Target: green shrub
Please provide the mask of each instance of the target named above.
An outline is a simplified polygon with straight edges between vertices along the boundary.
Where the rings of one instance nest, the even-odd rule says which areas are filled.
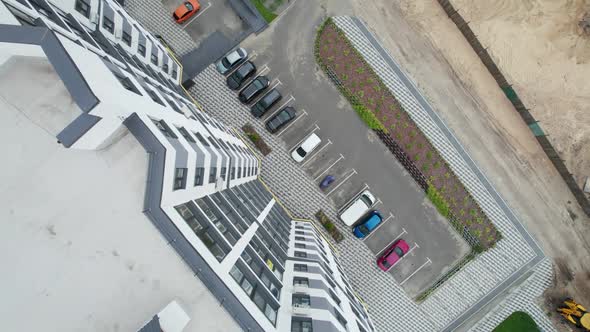
[[[387,130],[384,126],[377,118],[372,111],[365,107],[366,106],[358,105],[353,105],[353,108],[362,120],[366,123],[369,128],[376,130],[381,130],[385,132],[387,132]]]
[[[436,208],[441,215],[448,218],[450,215],[450,210],[449,205],[445,198],[442,195],[433,185],[429,184],[427,191],[427,196]]]
[[[263,0],[251,0],[254,5],[259,12],[265,20],[268,23],[272,22],[277,16],[277,15],[263,5]]]

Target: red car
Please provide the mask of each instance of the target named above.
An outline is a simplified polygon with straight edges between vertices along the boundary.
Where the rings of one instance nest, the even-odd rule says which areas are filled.
[[[177,23],[182,23],[189,19],[190,17],[200,10],[200,3],[196,0],[187,0],[176,9],[173,15],[173,17]]]
[[[409,249],[409,245],[402,239],[398,239],[392,246],[387,249],[381,257],[377,260],[377,264],[382,271],[387,271],[397,263],[401,257],[408,253]]]

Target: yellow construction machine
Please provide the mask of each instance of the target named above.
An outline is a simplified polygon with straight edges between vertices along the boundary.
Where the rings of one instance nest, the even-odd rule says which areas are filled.
[[[577,303],[572,299],[566,299],[563,303],[557,310],[566,320],[585,331],[590,332],[590,315],[584,307]]]

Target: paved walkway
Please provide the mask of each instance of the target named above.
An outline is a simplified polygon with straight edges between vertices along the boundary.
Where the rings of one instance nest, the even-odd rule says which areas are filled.
[[[415,304],[389,274],[379,273],[374,263],[374,257],[364,243],[355,239],[338,221],[334,223],[345,236],[345,240],[337,246],[345,269],[359,295],[366,301],[376,327],[381,331],[420,331],[453,330],[472,316],[479,317],[478,309],[483,305],[482,298],[497,305],[498,295],[505,296],[503,288],[520,284],[517,291],[503,300],[503,305],[495,307],[474,329],[485,331],[494,326],[513,309],[525,310],[531,314],[543,330],[552,331],[552,327],[539,308],[530,305],[533,299],[540,294],[551,277],[551,264],[545,260],[520,224],[511,221],[511,213],[497,203],[502,201],[498,194],[484,183],[477,183],[477,172],[467,173],[467,181],[488,193],[483,196],[488,204],[497,204],[492,208],[495,220],[502,219],[498,226],[505,237],[495,249],[483,255],[469,265],[422,304]],[[308,175],[292,161],[283,142],[266,132],[261,122],[251,117],[247,109],[238,101],[237,96],[226,87],[223,78],[210,65],[195,80],[196,84],[190,91],[194,98],[211,114],[225,123],[239,129],[244,123],[251,122],[274,151],[263,160],[261,177],[292,213],[301,218],[312,219],[315,212],[322,208],[332,220],[337,221],[335,208],[319,189]],[[181,56],[196,46],[187,34],[170,20],[158,19],[165,10],[158,0],[151,0],[149,6],[137,0],[128,0],[125,7],[135,17],[154,32],[162,35]],[[392,80],[391,89],[402,89],[414,107],[424,107],[423,99],[397,66],[392,65],[378,45],[371,45],[370,37],[364,36],[361,28],[348,18],[340,18],[340,24],[346,24],[366,47],[368,61],[380,66],[377,71]],[[466,154],[458,156],[463,168],[477,169],[472,160]],[[442,122],[426,130],[439,130],[438,135],[450,134]],[[447,138],[444,148],[453,150],[458,148]],[[533,274],[524,275],[533,265],[538,267]],[[396,320],[391,319],[391,308],[396,309]],[[437,115],[430,110],[429,116]]]

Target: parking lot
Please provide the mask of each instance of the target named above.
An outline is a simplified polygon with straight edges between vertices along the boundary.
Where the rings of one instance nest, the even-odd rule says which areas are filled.
[[[195,43],[198,45],[213,33],[219,31],[230,40],[234,40],[241,34],[249,28],[238,16],[226,1],[200,0],[201,9],[192,16],[189,20],[181,24],[181,29],[188,33]],[[172,15],[176,8],[186,1],[181,0],[162,0],[162,3],[169,12],[167,19],[173,20]]]
[[[244,107],[239,114],[247,122],[263,124],[285,107],[290,106],[296,110],[296,117],[273,135],[274,139],[280,140],[289,154],[313,133],[321,137],[321,143],[299,163],[291,159],[290,166],[302,168],[308,176],[308,181],[313,181],[317,185],[328,175],[335,177],[335,181],[322,191],[333,203],[336,210],[342,210],[364,190],[369,190],[377,200],[372,208],[381,212],[383,222],[363,240],[352,238],[351,229],[338,220],[334,220],[341,231],[353,241],[362,241],[373,254],[374,262],[393,244],[401,238],[409,244],[409,252],[386,272],[380,271],[375,262],[371,268],[377,273],[389,273],[410,297],[414,298],[431,285],[470,251],[469,246],[437,212],[414,181],[372,131],[365,126],[329,80],[322,75],[313,57],[313,41],[315,29],[306,30],[294,38],[288,21],[246,40],[240,45],[250,52],[248,59],[256,65],[258,72],[243,83],[240,89],[232,91],[225,84],[225,76],[215,73],[220,91],[216,93],[229,95],[237,100],[238,92],[259,76],[264,75],[270,80],[270,86],[266,91],[275,88],[281,92],[283,98],[259,119],[254,118]],[[264,95],[263,93],[248,104],[248,108]],[[285,16],[283,20],[289,20],[292,16]],[[340,246],[346,246],[345,240]],[[345,247],[340,252],[347,252]]]
[[[291,62],[271,51],[261,49],[256,40],[242,44],[250,53],[248,60],[256,64],[257,72],[242,85],[242,89],[259,76],[264,75],[271,81],[268,91],[276,87],[281,93],[283,98],[257,120],[249,114],[244,114],[251,121],[265,122],[286,106],[293,106],[297,111],[297,117],[275,133],[274,137],[282,141],[289,154],[314,132],[321,138],[322,142],[297,165],[293,160],[293,167],[301,167],[317,185],[328,175],[335,177],[335,181],[323,191],[333,202],[337,209],[347,206],[362,191],[369,190],[377,197],[373,209],[380,211],[384,221],[362,241],[374,253],[375,261],[397,240],[404,239],[410,247],[408,253],[386,272],[377,273],[389,273],[406,291],[409,296],[414,297],[427,288],[459,260],[469,252],[469,247],[454,231],[445,219],[441,217],[425,197],[423,192],[372,132],[366,128],[344,102],[329,81],[317,78],[314,67],[303,68],[297,61]],[[352,231],[337,221],[345,233]],[[265,94],[261,94],[247,106],[252,105]],[[240,90],[230,92],[237,98]],[[292,74],[293,68],[297,68],[298,76]],[[305,91],[308,86],[312,91]]]

